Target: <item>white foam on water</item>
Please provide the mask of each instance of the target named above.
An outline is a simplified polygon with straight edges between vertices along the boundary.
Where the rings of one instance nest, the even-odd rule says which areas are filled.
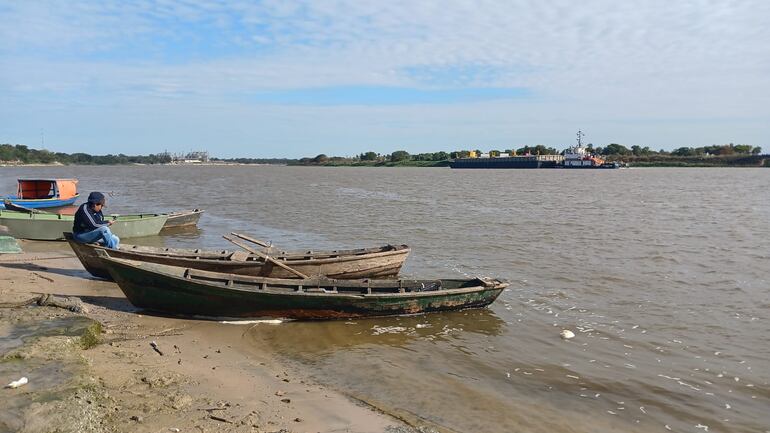
[[[272,324],[270,325],[280,324],[284,322],[284,320],[278,319],[265,319],[261,320],[253,320],[231,321],[221,321],[218,323],[233,325],[243,325],[264,324]]]
[[[393,334],[405,332],[408,329],[405,327],[396,326],[392,326],[384,327],[374,326],[372,329],[372,335]]]

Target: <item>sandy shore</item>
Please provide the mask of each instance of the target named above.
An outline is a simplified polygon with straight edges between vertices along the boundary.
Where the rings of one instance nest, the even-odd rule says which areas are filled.
[[[227,325],[215,322],[145,315],[131,306],[114,283],[92,279],[64,243],[23,242],[24,254],[0,255],[0,334],[10,336],[0,346],[0,386],[25,376],[30,382],[18,389],[0,389],[0,431],[43,432],[176,432],[410,432],[415,430],[394,418],[307,379],[307,375],[283,364],[268,353],[244,343],[242,336],[250,328],[280,324]],[[32,306],[10,308],[9,304],[31,299],[41,293],[79,297],[87,311],[77,314],[61,308]],[[150,346],[154,341],[162,355]]]

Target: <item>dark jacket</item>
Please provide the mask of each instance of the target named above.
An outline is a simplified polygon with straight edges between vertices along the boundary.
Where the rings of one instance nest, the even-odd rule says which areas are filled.
[[[75,214],[73,228],[73,233],[83,233],[95,230],[100,227],[109,225],[104,220],[102,211],[96,211],[87,203],[83,203],[78,209]]]

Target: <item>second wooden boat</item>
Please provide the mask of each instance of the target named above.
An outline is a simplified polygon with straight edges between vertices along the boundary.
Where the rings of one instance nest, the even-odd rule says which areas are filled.
[[[73,227],[74,215],[64,215],[48,213],[33,213],[13,211],[0,209],[0,225],[7,227],[8,234],[18,239],[45,240],[59,240],[64,239],[64,232],[71,232]],[[167,218],[167,214],[138,214],[134,215],[114,215],[106,216],[105,219],[112,220],[114,224],[109,228],[113,233],[122,239],[127,238],[157,235],[163,226]]]
[[[398,275],[411,249],[406,245],[387,245],[382,247],[328,251],[268,251],[270,257],[308,276],[325,276],[342,279],[365,278],[385,278]],[[258,255],[240,251],[235,252],[225,250],[217,251],[194,249],[161,248],[122,244],[118,250],[108,250],[111,257],[184,267],[201,270],[244,275],[280,278],[297,278],[291,272],[266,260]],[[110,278],[109,273],[96,252],[106,248],[96,244],[83,244],[75,241],[67,234],[69,244],[88,272],[97,277]]]
[[[98,250],[99,254],[106,268],[129,300],[136,307],[174,314],[216,317],[275,317],[297,319],[330,319],[400,315],[485,307],[493,302],[508,284],[494,279],[386,280],[342,280],[323,278],[299,279],[281,279],[252,277],[210,272],[109,257],[113,250]]]
[[[163,227],[163,230],[184,227],[189,227],[196,226],[201,216],[204,212],[204,210],[198,209],[189,210],[174,212],[169,212],[167,220]]]

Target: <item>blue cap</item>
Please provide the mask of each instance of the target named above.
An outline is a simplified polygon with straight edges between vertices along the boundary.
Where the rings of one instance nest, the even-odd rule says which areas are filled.
[[[104,205],[106,201],[105,195],[99,192],[91,192],[88,197],[88,203],[93,204],[100,204]]]

